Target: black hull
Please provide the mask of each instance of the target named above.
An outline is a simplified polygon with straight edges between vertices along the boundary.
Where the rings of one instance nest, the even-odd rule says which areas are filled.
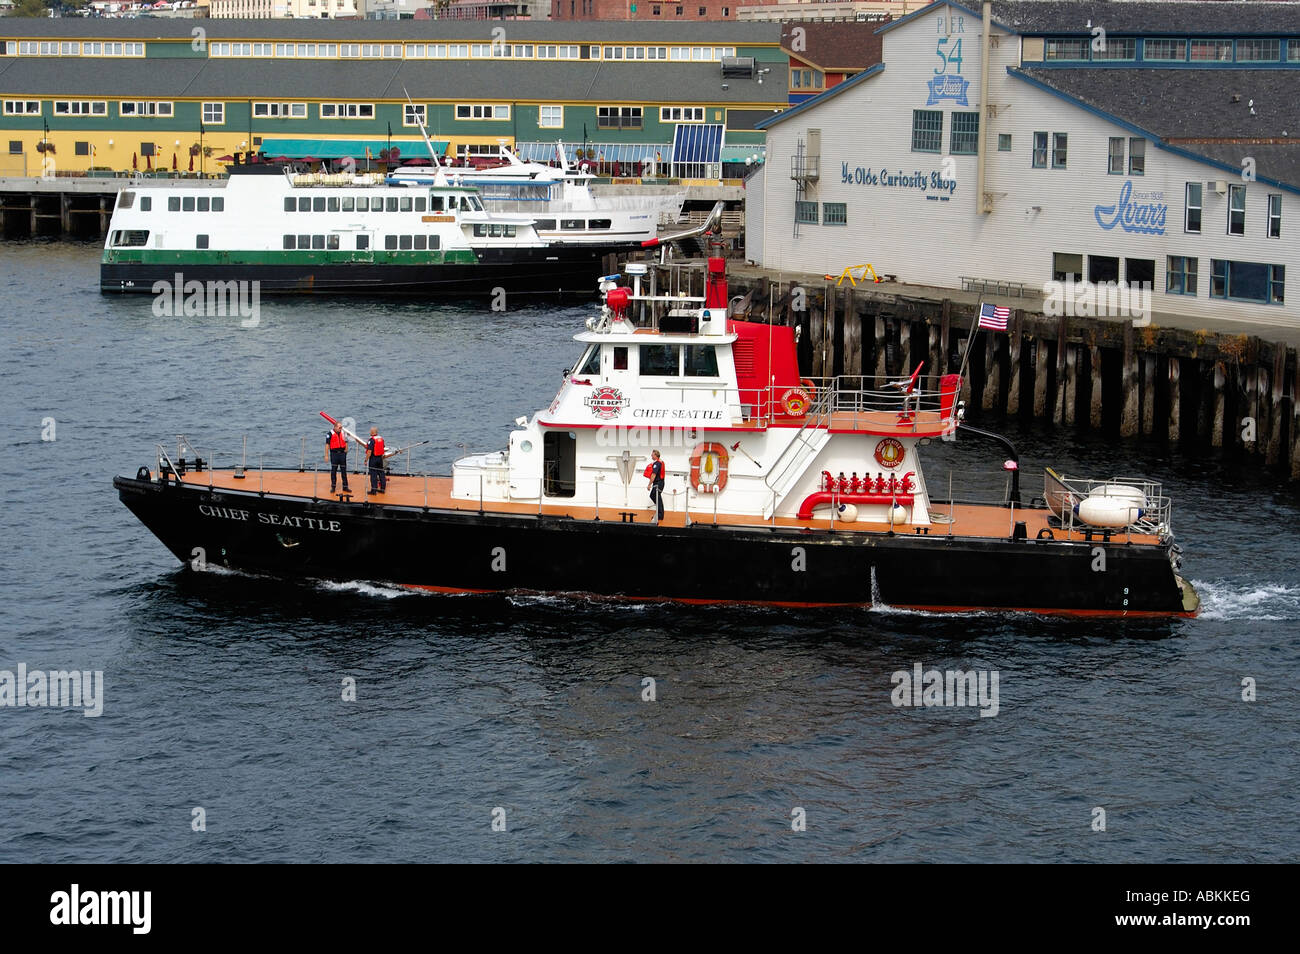
[[[1096,544],[769,528],[651,526],[643,510],[635,523],[585,521],[562,517],[453,511],[258,496],[252,475],[250,492],[238,493],[124,478],[113,481],[124,503],[182,562],[192,562],[198,549],[208,563],[273,576],[338,580],[370,580],[446,591],[584,593],[627,599],[803,605],[884,605],[942,610],[1017,610],[1084,615],[1144,616],[1194,615],[1194,593],[1185,597],[1165,547],[1105,544],[1106,570],[1093,572]]]
[[[117,294],[153,294],[154,282],[164,281],[170,288],[179,272],[185,281],[258,281],[261,294],[305,294],[354,295],[457,300],[493,296],[499,287],[509,295],[548,300],[583,300],[595,297],[605,255],[640,249],[639,245],[618,244],[553,246],[542,248],[504,249],[482,253],[477,264],[439,264],[417,265],[384,263],[298,264],[101,263],[101,292]]]

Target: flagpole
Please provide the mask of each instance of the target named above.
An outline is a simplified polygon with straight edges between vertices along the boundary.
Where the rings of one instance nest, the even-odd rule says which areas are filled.
[[[983,305],[982,301],[977,303],[977,309],[975,314],[972,319],[972,324],[967,339],[966,346],[963,350],[962,361],[958,373],[964,382],[967,366],[968,368],[972,342],[979,325],[979,320]]]

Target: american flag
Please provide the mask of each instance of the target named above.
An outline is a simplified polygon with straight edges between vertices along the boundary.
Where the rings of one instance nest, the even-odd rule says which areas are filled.
[[[1010,315],[1010,308],[1005,306],[999,306],[981,303],[978,326],[992,330],[1006,331]]]

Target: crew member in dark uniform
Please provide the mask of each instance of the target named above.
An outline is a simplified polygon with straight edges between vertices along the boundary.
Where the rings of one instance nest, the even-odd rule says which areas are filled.
[[[331,493],[335,493],[337,481],[336,474],[342,473],[342,484],[344,492],[351,492],[348,483],[347,458],[347,436],[343,433],[342,422],[335,423],[326,440],[327,460],[330,465]]]
[[[377,427],[372,427],[366,449],[370,482],[370,489],[372,493],[384,493],[386,489],[386,472],[384,464],[384,439],[378,435]]]
[[[662,521],[664,515],[663,492],[665,484],[665,467],[658,450],[652,450],[652,462],[646,468],[645,475],[649,480],[648,488],[651,500],[657,507],[657,515],[656,522]]]

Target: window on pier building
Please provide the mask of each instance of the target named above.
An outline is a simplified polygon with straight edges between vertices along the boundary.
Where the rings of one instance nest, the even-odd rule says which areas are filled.
[[[1172,294],[1196,296],[1197,292],[1198,280],[1198,259],[1194,257],[1176,256],[1167,256],[1167,269],[1166,292]]]
[[[1281,226],[1282,194],[1270,194],[1267,198],[1267,228],[1266,235],[1270,238],[1280,238]]]
[[[912,151],[936,153],[941,152],[942,136],[942,111],[934,110],[913,110]]]
[[[1125,258],[1125,282],[1149,288],[1154,287],[1155,260]]]
[[[1124,161],[1124,137],[1109,137],[1108,174],[1117,175],[1123,175],[1125,166]]]
[[[1129,158],[1128,169],[1129,175],[1140,176],[1145,174],[1145,155],[1146,139],[1137,137],[1129,138]]]
[[[1284,285],[1285,269],[1284,265],[1232,261],[1211,259],[1210,297],[1270,304],[1284,304]]]
[[[823,203],[823,224],[830,226],[833,225],[842,226],[847,224],[847,203]]]
[[[1229,185],[1229,192],[1227,234],[1232,235],[1245,235],[1245,209],[1246,189],[1245,185]]]
[[[201,107],[202,121],[206,125],[224,125],[224,103],[220,102],[204,102]]]
[[[1062,169],[1066,168],[1067,162],[1068,133],[1053,133],[1052,168],[1057,169]]]
[[[978,149],[979,127],[979,112],[953,112],[951,118],[950,151],[952,155],[975,155]]]
[[[679,371],[678,346],[674,345],[640,345],[639,350],[639,372],[641,376],[677,376]]]
[[[1048,133],[1044,131],[1035,131],[1033,135],[1032,164],[1032,168],[1046,168],[1048,155]]]
[[[1092,61],[1130,61],[1136,59],[1136,39],[1132,37],[1107,37],[1101,40],[1100,49],[1092,49]]]
[[[1071,279],[1077,282],[1082,280],[1083,274],[1083,254],[1055,252],[1053,256],[1053,280],[1058,281],[1065,281]]]
[[[998,151],[1003,152],[1008,152],[1012,151],[1012,134],[998,134]]]
[[[1280,59],[1281,51],[1281,39],[1237,39],[1236,44],[1236,62],[1276,62]]]
[[[803,224],[818,224],[818,203],[814,201],[807,201],[797,200],[795,204],[795,222]]]
[[[1185,232],[1199,234],[1201,230],[1203,189],[1202,182],[1186,182],[1185,193]]]
[[[1094,284],[1113,283],[1119,283],[1119,257],[1089,255],[1088,260],[1088,280]]]

